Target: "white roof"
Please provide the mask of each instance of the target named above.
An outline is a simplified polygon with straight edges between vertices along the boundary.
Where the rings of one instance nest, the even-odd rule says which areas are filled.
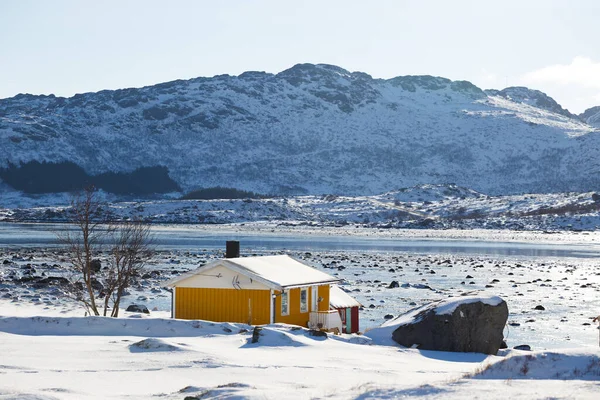
[[[318,270],[291,257],[286,255],[271,256],[228,258],[216,261],[203,266],[195,270],[168,281],[165,285],[167,287],[176,287],[177,283],[215,267],[221,265],[248,276],[261,282],[272,289],[280,290],[286,288],[308,286],[321,284],[338,282],[341,280]]]
[[[330,307],[335,308],[341,308],[360,307],[361,305],[360,303],[336,285],[332,285],[330,289]]]

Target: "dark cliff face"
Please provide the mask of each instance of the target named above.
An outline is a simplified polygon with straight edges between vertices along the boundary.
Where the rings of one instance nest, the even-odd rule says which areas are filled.
[[[31,162],[70,163],[88,177],[105,177],[109,180],[142,168],[159,168],[161,179],[173,179],[166,187],[180,186],[184,190],[221,186],[272,194],[336,193],[371,194],[418,184],[440,184],[455,183],[489,193],[509,193],[538,191],[593,190],[599,179],[594,171],[595,152],[600,148],[598,134],[543,93],[523,88],[512,88],[487,93],[468,82],[429,76],[406,76],[389,79],[374,79],[370,75],[324,64],[299,64],[278,74],[247,72],[237,76],[226,75],[169,82],[147,87],[79,94],[70,98],[22,95],[0,101],[0,167],[17,166]],[[562,119],[540,117],[521,102],[559,114]],[[487,94],[512,100],[501,104]]]

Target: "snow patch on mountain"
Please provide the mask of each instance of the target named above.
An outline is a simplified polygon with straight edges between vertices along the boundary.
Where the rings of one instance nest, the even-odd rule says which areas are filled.
[[[558,114],[562,115],[568,118],[578,118],[558,104],[553,98],[538,90],[531,89],[524,87],[509,87],[502,90],[486,90],[487,93],[494,96],[499,96],[517,103],[521,103],[526,104]]]

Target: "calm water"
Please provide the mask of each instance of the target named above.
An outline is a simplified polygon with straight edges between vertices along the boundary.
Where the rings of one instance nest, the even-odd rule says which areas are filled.
[[[240,240],[242,249],[273,250],[316,251],[335,250],[403,252],[422,254],[449,254],[447,253],[482,255],[543,257],[570,257],[581,258],[600,257],[600,247],[592,245],[521,243],[489,241],[455,240],[426,240],[377,238],[345,236],[338,236],[265,234],[212,232],[196,229],[192,226],[178,225],[153,227],[154,243],[158,249],[166,250],[170,249],[196,251],[204,249],[224,249],[225,240]],[[0,223],[0,247],[45,247],[60,246],[56,234],[71,229],[65,224],[24,224]]]

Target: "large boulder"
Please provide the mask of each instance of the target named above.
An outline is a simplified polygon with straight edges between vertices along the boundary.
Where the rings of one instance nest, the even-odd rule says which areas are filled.
[[[496,354],[503,342],[503,330],[508,318],[508,308],[506,302],[497,296],[480,297],[472,296],[465,296],[434,302],[418,308],[385,323],[389,327],[396,326],[392,334],[392,339],[401,345],[407,347],[415,346],[420,349],[459,352],[473,352],[489,354]]]

